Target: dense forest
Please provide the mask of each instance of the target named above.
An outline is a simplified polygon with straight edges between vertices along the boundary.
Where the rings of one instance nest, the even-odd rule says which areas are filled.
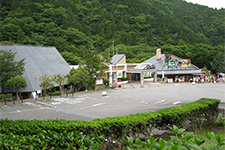
[[[183,0],[80,0],[1,0],[0,39],[2,44],[9,44],[13,43],[46,46],[55,46],[68,63],[73,64],[77,64],[82,60],[83,53],[87,48],[107,56],[109,48],[112,56],[112,42],[114,38],[115,48],[118,49],[118,53],[126,54],[128,62],[140,62],[154,55],[157,48],[161,48],[163,53],[171,53],[183,58],[190,58],[193,63],[201,68],[206,67],[215,72],[222,71],[217,69],[214,65],[224,63],[224,60],[225,9],[218,10],[186,2]],[[217,61],[222,59],[222,63]]]

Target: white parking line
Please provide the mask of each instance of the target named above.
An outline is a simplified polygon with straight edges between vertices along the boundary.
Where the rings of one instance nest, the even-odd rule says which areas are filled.
[[[85,107],[81,107],[80,109],[87,109],[88,108],[100,106],[106,104],[106,102],[102,103],[100,103],[89,106]]]
[[[166,100],[162,100],[155,103],[156,104],[164,103],[165,101]]]
[[[177,101],[177,102],[172,103],[175,105],[176,105],[180,103],[181,103],[181,101]]]
[[[92,105],[93,107],[100,106],[106,104],[106,102],[102,103]]]

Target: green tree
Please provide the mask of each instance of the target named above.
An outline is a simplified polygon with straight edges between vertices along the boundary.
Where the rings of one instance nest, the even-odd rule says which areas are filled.
[[[191,4],[181,0],[158,1],[150,0],[125,0],[121,1],[117,0],[112,1],[102,0],[83,1],[79,0],[58,1],[54,0],[49,1],[25,0],[27,1],[11,0],[1,0],[0,40],[7,41],[17,44],[31,44],[45,46],[54,46],[58,49],[60,53],[65,52],[72,52],[78,57],[82,58],[83,47],[87,46],[95,48],[99,54],[112,45],[112,38],[114,38],[116,44],[123,44],[127,46],[124,53],[128,59],[141,59],[152,53],[149,49],[155,45],[154,53],[157,48],[167,45],[176,46],[172,53],[183,58],[187,57],[191,58],[194,64],[200,67],[206,66],[210,70],[210,63],[214,58],[209,56],[216,56],[217,52],[212,54],[214,46],[224,45],[225,24],[224,19],[225,9],[218,10]],[[201,47],[194,46],[200,43],[212,46],[210,47],[206,46],[200,51]],[[146,48],[137,50],[132,48],[139,47],[145,43]],[[181,47],[176,47],[177,43],[180,46],[186,46],[190,49],[187,51]],[[67,59],[71,64],[72,56]],[[193,45],[194,48],[188,47]]]
[[[52,82],[52,76],[50,75],[45,74],[39,78],[39,80],[41,83],[40,84],[40,88],[41,86],[44,92],[43,93],[43,100],[45,95],[46,95],[47,91],[48,90],[54,87],[54,84]]]
[[[81,0],[70,0],[70,1],[75,3],[76,4],[81,4]]]
[[[2,41],[6,41],[19,42],[20,40],[21,43],[21,41],[24,37],[24,33],[20,27],[14,24],[5,24],[1,26],[0,29],[1,33],[0,38]],[[18,39],[19,41],[17,41]],[[19,39],[20,38],[22,39]]]
[[[24,60],[26,59],[19,60],[21,61],[16,61],[14,60],[15,54],[10,50],[8,51],[0,50],[0,84],[2,91],[0,92],[4,93],[5,85],[7,81],[8,80],[12,77],[23,74],[25,68],[24,67],[25,63]]]
[[[57,84],[58,84],[60,91],[60,97],[62,97],[64,93],[64,86],[67,82],[67,80],[66,76],[58,74],[59,75],[53,75],[52,80],[54,82]]]
[[[72,65],[77,65],[80,61],[81,60],[79,56],[78,58],[73,52],[64,52],[60,53],[62,56],[66,61],[68,63]]]
[[[85,49],[85,51],[83,53],[83,59],[80,64],[86,69],[90,76],[90,77],[99,76],[98,71],[102,69],[103,66],[104,68],[103,62],[104,64],[104,61],[103,56],[102,58],[100,54],[99,56],[96,52],[89,49]]]
[[[105,59],[100,55],[99,56],[96,52],[89,49],[85,49],[85,51],[83,53],[83,59],[80,63],[80,64],[88,73],[90,81],[89,79],[89,85],[93,85],[94,81],[94,77],[98,77],[103,76],[104,72],[104,70],[106,67],[105,63]]]
[[[11,88],[15,89],[16,91],[16,99],[19,99],[19,89],[27,87],[27,83],[24,77],[20,76],[16,76],[14,77],[13,77],[8,80],[7,81],[5,86]]]
[[[79,65],[78,69],[71,69],[70,73],[67,75],[68,79],[68,82],[71,86],[72,84],[73,90],[73,92],[78,91],[80,91],[81,88],[86,86],[88,83],[90,79],[89,73],[87,71],[84,67],[80,66]]]
[[[224,74],[225,70],[225,52],[218,52],[218,53],[211,63],[210,63],[212,68],[211,69],[213,72],[218,73],[222,73],[223,72]]]

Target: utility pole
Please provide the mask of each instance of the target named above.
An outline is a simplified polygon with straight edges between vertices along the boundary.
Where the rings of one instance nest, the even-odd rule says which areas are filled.
[[[114,73],[113,76],[113,84],[115,84],[114,80],[115,78],[114,65],[114,37],[113,39],[113,61],[112,59],[113,63],[113,69],[112,69]]]
[[[114,56],[114,39],[113,39],[113,56]],[[113,65],[114,65],[114,62],[113,62]],[[114,61],[114,60],[113,60]]]
[[[117,63],[116,70],[116,83],[118,79],[118,65]],[[118,48],[116,48],[116,53],[118,56]]]
[[[108,59],[110,59],[110,48],[108,48]]]

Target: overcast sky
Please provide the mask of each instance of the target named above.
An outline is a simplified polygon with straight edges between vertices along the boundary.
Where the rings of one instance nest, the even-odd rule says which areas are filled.
[[[213,8],[221,9],[222,8],[220,7],[225,8],[225,0],[185,0],[185,1],[194,3],[194,4],[198,3],[198,4],[207,6]]]

